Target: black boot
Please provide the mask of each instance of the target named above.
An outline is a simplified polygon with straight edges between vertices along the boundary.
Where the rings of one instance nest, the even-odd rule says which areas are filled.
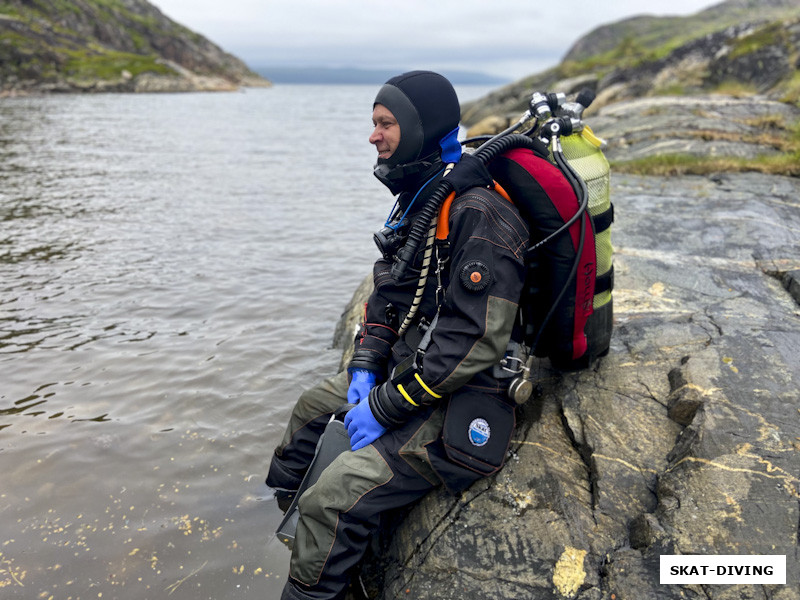
[[[297,490],[289,490],[277,489],[274,493],[278,506],[282,513],[285,515],[292,503],[296,495]]]

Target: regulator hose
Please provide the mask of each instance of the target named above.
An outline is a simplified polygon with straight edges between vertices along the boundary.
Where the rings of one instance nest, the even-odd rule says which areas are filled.
[[[431,259],[434,245],[438,218],[431,221],[428,233],[427,240],[422,262],[419,281],[411,307],[406,316],[398,331],[398,335],[402,337],[410,326],[414,319],[421,303],[430,269]],[[447,175],[454,164],[450,163],[444,172],[445,177]]]
[[[406,243],[397,254],[396,259],[391,270],[391,275],[396,282],[402,279],[408,270],[427,235],[430,225],[437,216],[442,204],[453,188],[451,183],[444,176],[421,210],[410,229]],[[519,134],[509,134],[500,136],[496,136],[479,147],[474,155],[486,165],[500,154],[514,148],[528,148],[540,154],[542,145],[530,137]],[[448,164],[448,169],[453,167]]]
[[[535,249],[558,234],[564,231],[586,212],[589,201],[588,188],[583,180],[569,163],[564,156],[557,139],[553,139],[553,157],[573,189],[579,202],[579,208],[572,218],[555,232],[530,249]],[[542,322],[539,329],[530,345],[531,352],[535,353],[540,339],[553,315],[568,289],[570,283],[574,278],[581,260],[586,236],[586,219],[581,219],[579,240],[575,258],[572,265],[570,273]]]

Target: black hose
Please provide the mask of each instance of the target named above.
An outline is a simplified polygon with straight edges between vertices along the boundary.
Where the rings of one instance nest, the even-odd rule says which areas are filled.
[[[414,221],[405,244],[396,255],[396,259],[391,270],[392,277],[398,282],[402,278],[415,257],[432,221],[436,216],[440,207],[453,187],[444,178],[438,185]]]
[[[495,137],[479,147],[474,154],[486,164],[490,162],[500,154],[514,148],[528,148],[537,152],[541,152],[542,145],[529,137],[519,134],[510,134],[499,138]]]
[[[589,195],[584,182],[581,177],[577,175],[572,167],[560,152],[553,152],[554,158],[573,189],[579,201],[579,208],[577,212],[561,226],[556,230],[526,250],[526,257],[529,256],[540,247],[570,228],[581,216],[586,210],[588,206]]]
[[[426,237],[432,220],[437,216],[442,204],[453,188],[445,176],[437,186],[414,221],[405,244],[397,254],[396,259],[392,267],[391,274],[396,281],[402,279],[416,255],[423,241]],[[536,152],[541,153],[541,144],[530,138],[519,134],[507,134],[500,137],[496,136],[480,146],[474,155],[487,164],[500,154],[513,148],[527,147]]]
[[[482,135],[469,138],[462,141],[461,144],[463,146],[478,142],[486,142],[492,139],[494,136],[486,134],[487,135]]]
[[[588,190],[585,183],[565,158],[562,152],[554,150],[552,156],[572,187],[579,202],[579,209],[567,223],[534,247],[536,248],[559,233],[566,230],[578,218],[585,213],[588,206],[589,198]],[[575,277],[581,258],[585,242],[586,232],[586,220],[582,218],[578,246],[571,270],[560,291],[542,322],[537,333],[530,346],[531,352],[535,353],[541,337],[546,327]]]

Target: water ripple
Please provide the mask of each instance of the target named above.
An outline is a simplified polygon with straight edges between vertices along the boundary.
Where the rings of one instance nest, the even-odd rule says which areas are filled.
[[[166,586],[203,566],[193,578],[205,597],[277,598],[289,555],[270,535],[281,517],[262,484],[266,466],[297,395],[336,368],[340,353],[330,348],[335,321],[378,254],[370,238],[391,208],[391,198],[370,173],[375,151],[368,144],[373,87],[278,87],[238,94],[110,95],[1,99],[0,104],[0,461],[4,484],[0,494],[3,598],[77,596],[142,598],[167,596]],[[170,599],[197,598],[197,587],[176,586]],[[3,573],[14,573],[25,587],[5,582]],[[72,588],[56,567],[67,562]]]

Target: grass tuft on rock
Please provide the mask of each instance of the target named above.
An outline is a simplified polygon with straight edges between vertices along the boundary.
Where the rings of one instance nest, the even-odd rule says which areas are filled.
[[[647,157],[630,161],[612,162],[612,168],[614,172],[644,175],[668,176],[691,175],[707,175],[719,172],[756,172],[774,175],[782,175],[796,177],[800,177],[800,150],[795,152],[769,156],[763,155],[753,159],[746,159],[734,157],[702,157],[685,154],[666,154]]]

